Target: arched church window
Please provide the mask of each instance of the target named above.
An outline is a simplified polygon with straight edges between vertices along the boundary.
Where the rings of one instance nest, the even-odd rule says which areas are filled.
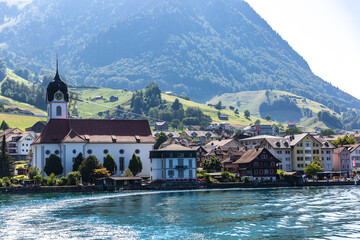
[[[56,116],[61,116],[62,115],[62,111],[61,106],[57,106],[56,109]]]

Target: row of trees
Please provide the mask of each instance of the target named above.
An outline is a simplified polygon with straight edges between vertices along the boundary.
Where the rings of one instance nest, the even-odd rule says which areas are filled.
[[[94,179],[102,177],[107,177],[111,175],[116,173],[117,167],[116,163],[114,159],[111,154],[107,154],[102,165],[99,160],[95,156],[91,155],[84,159],[81,153],[74,159],[73,168],[73,172],[79,171],[84,182],[93,182]],[[44,168],[44,172],[50,177],[52,173],[56,176],[63,173],[63,167],[61,163],[61,159],[57,156],[52,153],[47,160]],[[126,176],[135,176],[142,171],[142,163],[139,157],[134,153],[129,163],[128,169],[124,171]]]

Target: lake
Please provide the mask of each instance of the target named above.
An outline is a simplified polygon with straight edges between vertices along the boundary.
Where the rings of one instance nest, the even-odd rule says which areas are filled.
[[[134,239],[295,239],[300,238],[323,239],[351,239],[360,238],[360,188],[355,186],[342,186],[340,187],[318,187],[255,189],[206,190],[184,191],[146,192],[92,193],[67,193],[12,195],[0,195],[0,239]]]

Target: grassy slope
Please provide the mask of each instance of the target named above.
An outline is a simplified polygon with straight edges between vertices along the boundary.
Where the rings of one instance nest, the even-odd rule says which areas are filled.
[[[18,82],[28,84],[29,82],[25,79],[24,79],[21,77],[17,75],[12,71],[14,70],[7,69],[6,71],[7,77]]]
[[[259,105],[263,102],[267,101],[267,98],[265,94],[265,90],[260,91],[247,91],[236,93],[227,93],[220,96],[216,96],[207,103],[217,104],[220,100],[224,106],[232,106],[238,108],[240,113],[244,112],[247,108],[253,116],[260,117],[259,109]],[[328,111],[331,113],[336,113],[323,105],[317,102],[312,101],[303,97],[298,96],[294,94],[282,91],[272,90],[269,96],[271,102],[282,95],[286,95],[295,99],[299,108],[307,108],[312,110],[314,117],[310,118],[305,118],[301,119],[300,125],[308,131],[315,127],[328,128],[323,122],[319,122],[315,116],[319,111],[324,110]],[[240,108],[237,104],[238,100],[240,103]]]
[[[83,118],[100,118],[97,114],[98,112],[105,111],[109,109],[123,104],[127,102],[131,99],[132,93],[127,91],[110,89],[106,88],[96,88],[98,89],[90,88],[70,88],[69,91],[79,93],[79,98],[83,100],[89,101],[92,103],[82,102],[78,101],[78,104],[77,104],[80,117]],[[115,96],[119,97],[119,100],[115,102],[110,102],[109,99],[111,96]],[[104,99],[96,100],[91,100],[96,96],[102,95]]]
[[[46,121],[46,118],[44,117],[38,117],[21,115],[7,114],[0,114],[0,121],[4,121],[3,120],[10,126],[10,128],[16,127],[22,129],[20,130],[25,130],[25,128],[30,127],[36,123],[38,121]]]

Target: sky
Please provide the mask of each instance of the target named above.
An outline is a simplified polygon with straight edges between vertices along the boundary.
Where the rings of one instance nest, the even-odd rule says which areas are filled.
[[[261,17],[293,47],[308,63],[314,74],[320,77],[324,80],[360,99],[360,0],[246,0]]]

